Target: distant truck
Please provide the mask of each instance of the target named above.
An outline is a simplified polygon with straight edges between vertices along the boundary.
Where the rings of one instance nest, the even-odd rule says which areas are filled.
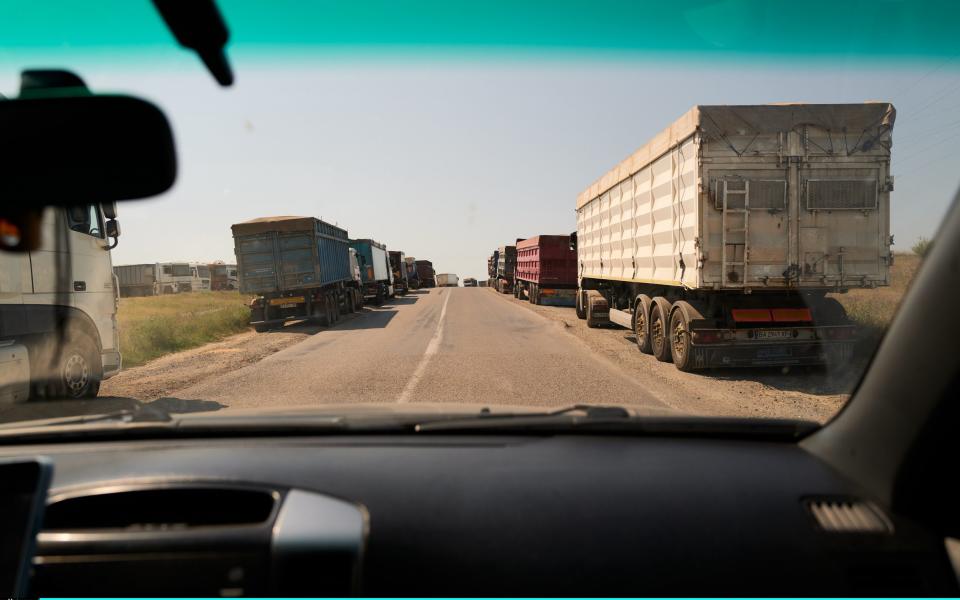
[[[237,269],[237,265],[225,264],[221,261],[208,264],[210,272],[210,289],[214,291],[230,291],[237,290],[239,283]]]
[[[360,268],[363,294],[364,298],[372,300],[375,305],[382,305],[386,299],[394,297],[393,279],[389,256],[386,246],[371,239],[360,239],[349,242],[351,246],[356,250]]]
[[[211,272],[208,263],[190,263],[192,280],[191,285],[191,291],[198,292],[211,291]]]
[[[487,258],[487,285],[490,287],[496,287],[496,278],[499,256],[499,249],[497,249]]]
[[[532,304],[564,306],[574,306],[576,301],[577,279],[577,258],[576,251],[570,248],[570,235],[542,235],[516,242],[516,257],[514,295],[522,300],[525,296]]]
[[[466,287],[477,287],[478,283],[477,279],[470,277],[466,278],[464,278],[463,282],[463,286]]]
[[[45,209],[41,221],[41,246],[35,251],[19,253],[0,251],[0,398],[0,404],[24,401],[30,397],[47,398],[81,398],[97,396],[101,382],[118,373],[121,368],[117,314],[120,290],[111,263],[111,249],[120,233],[113,203]],[[66,288],[60,277],[68,280]]]
[[[389,258],[393,281],[394,290],[394,294],[405,295],[410,288],[409,285],[404,253],[400,251],[389,251]]]
[[[494,281],[495,286],[498,292],[506,294],[513,292],[516,257],[516,247],[511,245],[509,246],[501,246],[497,252],[497,266]]]
[[[409,289],[418,289],[420,285],[419,277],[415,263],[417,259],[408,256],[404,258],[404,263]]]
[[[350,257],[350,244],[347,231],[318,219],[310,217],[281,216],[260,218],[232,225],[238,269],[240,291],[255,296],[250,303],[251,323],[259,333],[290,320],[312,319],[327,325],[337,322],[341,314],[360,310],[363,302],[359,281],[354,278]]]
[[[184,263],[158,263],[157,279],[158,283],[158,290],[157,294],[167,294],[189,292],[193,291],[194,287],[194,275],[190,263],[182,262]]]
[[[437,274],[436,277],[436,282],[438,287],[458,287],[459,283],[459,277],[455,274]]]
[[[121,265],[112,267],[119,283],[119,293],[120,297],[152,296],[160,294],[159,274],[159,267],[157,263]]]
[[[581,193],[576,201],[577,231],[570,239],[577,249],[579,288],[576,313],[592,328],[609,321],[634,330],[639,349],[684,371],[722,366],[842,364],[851,358],[856,332],[840,303],[826,294],[888,285],[892,238],[889,229],[892,178],[890,167],[894,107],[887,103],[817,105],[697,106]]]
[[[428,260],[416,260],[415,264],[421,288],[431,288],[436,287],[436,275],[432,265],[432,262]]]

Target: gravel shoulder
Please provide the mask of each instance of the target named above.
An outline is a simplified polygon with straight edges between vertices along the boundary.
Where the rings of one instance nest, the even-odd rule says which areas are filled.
[[[293,324],[274,331],[259,333],[250,331],[228,337],[221,341],[207,344],[193,349],[167,355],[140,366],[124,370],[101,385],[100,396],[131,398],[145,401],[174,396],[180,391],[202,382],[207,379],[225,374],[261,360],[281,350],[304,340],[323,329],[320,325]],[[356,315],[343,315],[343,319],[356,318]]]
[[[840,410],[858,382],[866,361],[862,358],[849,365],[831,365],[821,368],[798,368],[788,369],[772,368],[720,369],[691,373],[680,372],[670,363],[662,363],[638,350],[633,333],[617,326],[589,329],[584,320],[578,319],[573,308],[534,305],[488,288],[487,293],[497,294],[504,302],[516,303],[560,325],[569,334],[598,354],[615,363],[627,373],[643,382],[656,396],[686,412],[708,415],[769,418],[795,418],[824,423]],[[607,398],[595,398],[595,402],[613,402]]]

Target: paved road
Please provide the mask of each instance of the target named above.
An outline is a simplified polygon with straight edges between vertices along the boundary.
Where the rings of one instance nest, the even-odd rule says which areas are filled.
[[[642,382],[589,350],[579,340],[563,331],[563,324],[545,318],[485,288],[440,288],[415,292],[379,308],[366,308],[363,314],[349,318],[263,360],[179,391],[178,398],[214,400],[231,407],[276,407],[358,402],[412,403],[419,402],[563,406],[579,402],[631,404],[660,414],[669,410],[642,386]]]

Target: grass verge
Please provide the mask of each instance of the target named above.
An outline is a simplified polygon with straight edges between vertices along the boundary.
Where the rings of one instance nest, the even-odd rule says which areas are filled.
[[[166,354],[199,346],[248,329],[249,311],[246,305],[247,298],[236,292],[212,292],[208,293],[190,293],[151,297],[121,298],[118,314],[120,333],[120,346],[124,367],[133,367]]]
[[[895,315],[900,303],[920,265],[921,258],[914,254],[896,254],[890,271],[891,285],[883,288],[850,290],[845,294],[833,295],[845,308],[849,317],[861,328],[861,335],[865,342],[875,344],[882,335]]]

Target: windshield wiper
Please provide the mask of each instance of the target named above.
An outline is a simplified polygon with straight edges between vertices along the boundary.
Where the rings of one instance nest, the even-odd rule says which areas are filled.
[[[571,432],[596,432],[674,436],[756,438],[781,440],[802,438],[819,428],[819,424],[807,421],[780,419],[727,418],[684,416],[646,416],[633,414],[626,408],[618,406],[573,405],[556,411],[536,413],[493,414],[488,411],[473,417],[439,419],[422,422],[415,426],[417,433],[520,432],[564,433]]]
[[[132,409],[127,408],[101,413],[74,415],[66,417],[43,419],[27,421],[13,422],[0,425],[0,432],[7,430],[29,430],[43,428],[59,427],[109,422],[124,423],[142,423],[146,422],[159,423],[168,423],[173,421],[173,417],[165,411],[155,406],[142,405]]]

